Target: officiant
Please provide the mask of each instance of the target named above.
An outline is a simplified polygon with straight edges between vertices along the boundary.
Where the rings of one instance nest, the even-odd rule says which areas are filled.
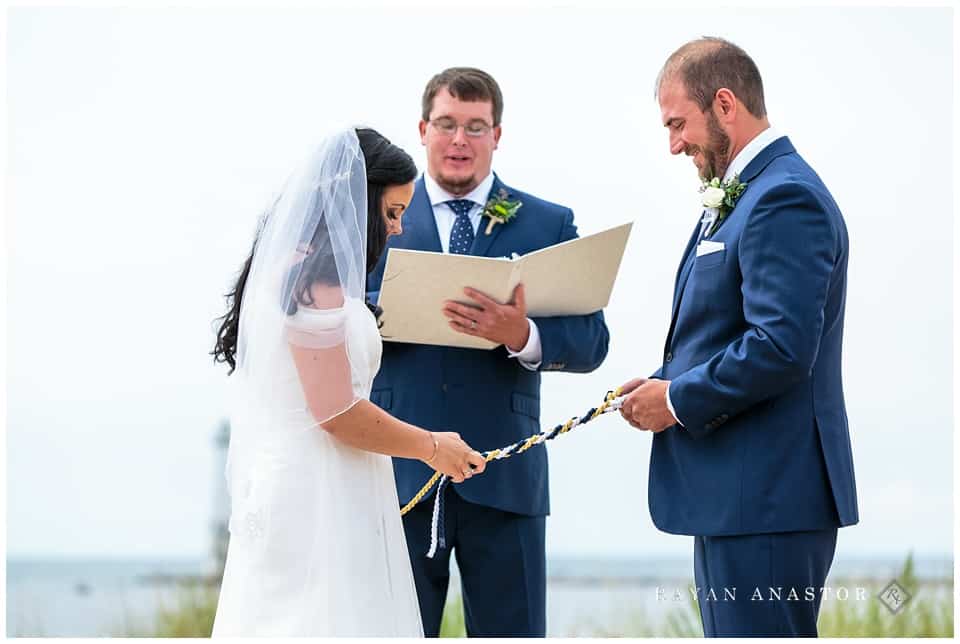
[[[589,372],[599,367],[607,354],[609,336],[602,312],[581,316],[527,317],[523,285],[518,285],[510,301],[501,304],[472,289],[466,289],[460,302],[446,302],[442,311],[454,331],[496,342],[497,349],[483,350],[387,342],[370,400],[400,419],[432,429],[458,432],[469,444],[482,451],[509,444],[540,432],[540,373],[547,371]],[[449,582],[450,555],[455,552],[460,574],[467,633],[471,636],[546,636],[545,599],[546,586],[545,523],[549,508],[547,452],[541,445],[507,464],[491,465],[484,474],[444,488],[442,521],[446,547],[427,559],[433,504],[425,499],[403,518],[426,637],[438,635]],[[390,238],[389,248],[498,257],[524,254],[578,237],[572,210],[509,186],[491,171],[492,159],[502,133],[503,100],[499,86],[489,73],[459,66],[434,75],[424,90],[419,131],[427,156],[427,170],[416,183],[414,196],[405,215],[403,234]],[[400,504],[406,504],[434,472],[419,461],[393,459]],[[377,302],[387,253],[367,280],[370,299]]]

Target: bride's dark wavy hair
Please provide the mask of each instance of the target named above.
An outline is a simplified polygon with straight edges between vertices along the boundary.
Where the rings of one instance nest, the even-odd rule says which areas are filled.
[[[416,179],[417,169],[410,155],[373,129],[359,127],[356,132],[365,163],[367,182],[367,238],[366,269],[368,274],[375,268],[386,246],[388,235],[382,211],[383,193],[387,187],[406,184]],[[313,251],[298,265],[291,270],[291,275],[298,278],[289,280],[284,290],[289,292],[287,313],[291,315],[296,312],[299,304],[313,304],[310,289],[313,284],[320,282],[338,283],[336,268],[331,262],[330,253],[323,252],[322,246],[330,244],[325,226],[318,226],[314,239],[309,240]],[[240,313],[244,289],[249,275],[259,235],[259,229],[250,252],[242,266],[233,289],[226,296],[228,309],[225,315],[217,319],[220,323],[214,348],[211,352],[215,362],[226,362],[230,367],[229,374],[235,371]],[[381,310],[368,301],[367,305],[379,320]]]

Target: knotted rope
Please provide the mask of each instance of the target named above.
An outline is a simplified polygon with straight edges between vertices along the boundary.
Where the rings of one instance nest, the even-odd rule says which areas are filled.
[[[620,397],[621,388],[608,392],[602,404],[598,407],[591,409],[581,417],[575,417],[549,430],[536,434],[507,446],[482,453],[486,462],[505,459],[524,452],[534,446],[555,438],[608,412],[619,410],[625,398]],[[443,490],[451,478],[438,472],[429,479],[415,496],[401,510],[401,516],[406,514],[421,501],[437,481],[439,481],[435,499],[431,527],[431,545],[426,557],[433,558],[438,548],[445,548],[442,511]]]

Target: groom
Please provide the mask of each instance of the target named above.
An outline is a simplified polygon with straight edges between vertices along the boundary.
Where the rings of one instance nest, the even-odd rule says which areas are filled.
[[[672,154],[690,155],[702,179],[739,180],[746,188],[704,191],[705,205],[714,205],[726,195],[735,205],[707,209],[697,221],[678,270],[671,323],[663,351],[663,364],[651,378],[630,381],[622,414],[633,426],[654,432],[649,479],[649,507],[655,525],[665,532],[695,536],[694,568],[705,635],[815,636],[822,589],[834,555],[838,528],[859,522],[852,457],[841,379],[841,356],[849,240],[843,218],[825,185],[787,139],[768,125],[759,70],[744,50],[719,38],[705,38],[685,44],[666,61],[657,82],[657,95]]]
[[[482,452],[507,445],[540,432],[540,373],[547,371],[590,372],[598,367],[607,353],[608,332],[601,312],[584,316],[528,318],[521,284],[508,304],[500,304],[469,288],[460,299],[472,305],[448,302],[442,312],[454,330],[503,345],[489,351],[385,342],[381,369],[373,385],[371,400],[400,419],[425,427],[456,431],[472,446]],[[447,547],[428,560],[433,498],[427,497],[403,518],[426,636],[438,636],[448,586],[451,549],[455,551],[461,579],[466,628],[470,636],[545,636],[545,518],[549,510],[546,448],[539,445],[507,463],[491,464],[483,475],[445,488],[443,522]],[[507,186],[490,169],[501,134],[502,97],[498,83],[481,69],[450,68],[431,78],[424,92],[419,130],[427,155],[427,172],[416,184],[414,196],[404,218],[404,234],[392,238],[388,247],[495,257],[523,254],[578,237],[571,210]],[[393,460],[400,502],[407,503],[434,472],[417,460]],[[511,220],[491,226],[484,205],[500,200],[521,205]],[[368,280],[371,300],[377,300],[385,264],[384,258]]]

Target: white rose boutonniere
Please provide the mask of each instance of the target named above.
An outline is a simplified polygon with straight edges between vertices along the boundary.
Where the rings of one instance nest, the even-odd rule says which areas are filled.
[[[702,192],[702,203],[705,208],[719,208],[723,202],[726,194],[722,188],[711,186],[707,186]]]
[[[737,201],[747,187],[747,183],[740,182],[739,175],[734,175],[730,180],[722,182],[716,177],[708,181],[704,181],[700,189],[702,205],[706,208],[716,209],[717,214],[705,235],[708,238],[720,225],[725,218],[734,208]]]

